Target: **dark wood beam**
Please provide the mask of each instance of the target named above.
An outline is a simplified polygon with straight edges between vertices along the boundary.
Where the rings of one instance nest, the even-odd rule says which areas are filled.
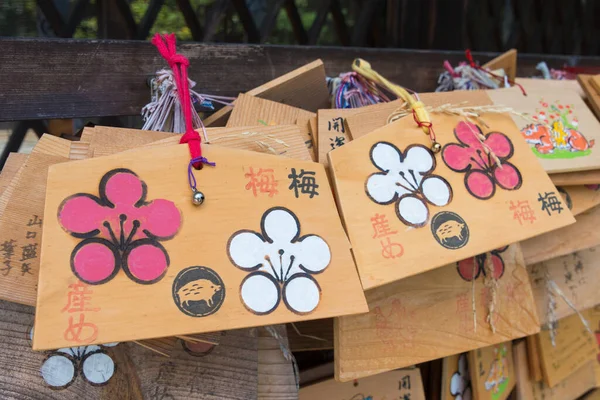
[[[138,27],[137,36],[136,38],[140,40],[146,40],[152,27],[165,0],[150,0],[148,7]]]
[[[308,32],[308,45],[316,45],[323,27],[327,21],[327,17],[330,10],[331,0],[322,0],[318,7],[316,16]]]
[[[54,32],[57,37],[66,37],[64,31],[65,23],[60,13],[56,7],[53,0],[37,0],[37,5],[40,10],[44,15],[50,26]]]
[[[144,41],[44,39],[1,38],[0,43],[0,71],[3,77],[0,81],[0,121],[121,115],[137,115],[150,98],[146,80],[166,64],[152,45]],[[443,70],[444,59],[455,65],[465,59],[463,51],[435,51],[334,47],[187,44],[181,44],[178,49],[190,59],[190,78],[196,81],[200,92],[235,96],[318,58],[323,60],[329,77],[349,71],[353,58],[361,57],[369,61],[375,69],[392,81],[421,92],[434,90],[438,76]],[[546,61],[551,68],[559,68],[568,65],[600,66],[600,57],[533,55],[519,53],[519,76],[529,76],[537,74],[535,67],[539,61]],[[484,64],[498,53],[475,53],[474,58]]]

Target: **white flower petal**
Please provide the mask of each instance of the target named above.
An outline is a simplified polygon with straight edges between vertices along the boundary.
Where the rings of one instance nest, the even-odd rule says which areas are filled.
[[[274,242],[290,242],[296,239],[299,233],[299,222],[294,214],[290,211],[286,209],[278,207],[270,210],[265,213],[261,224],[263,232],[268,238]]]
[[[61,355],[52,355],[43,362],[40,371],[43,378],[46,383],[51,386],[57,388],[65,386],[72,382],[75,376],[75,366],[71,360],[71,359]]]
[[[283,289],[284,300],[289,308],[296,313],[308,313],[314,310],[320,302],[320,290],[316,283],[316,281],[307,274],[297,274],[287,281]]]
[[[419,145],[415,145],[410,147],[409,147],[405,154],[405,158],[403,162],[403,169],[410,170],[423,173],[427,172],[433,169],[434,165],[434,159],[432,153],[426,147]]]
[[[280,300],[280,294],[278,285],[274,279],[270,275],[260,272],[256,272],[248,275],[242,283],[241,288],[241,297],[246,307],[258,314],[267,314],[273,311],[277,306]]]
[[[85,346],[79,347],[78,354],[82,356],[86,354],[88,354],[97,351],[101,349],[100,346],[96,345],[88,345],[90,346]]]
[[[88,355],[84,360],[82,367],[83,375],[90,383],[97,384],[104,384],[113,376],[115,368],[114,362],[110,356],[103,352],[99,352]]]
[[[465,389],[466,383],[459,373],[454,373],[451,378],[450,385],[450,393],[455,396],[462,393]]]
[[[450,187],[448,183],[443,179],[437,176],[427,176],[422,182],[422,191],[427,200],[437,206],[444,206],[448,204],[450,200],[451,196]]]
[[[383,171],[396,171],[400,169],[402,164],[400,159],[401,155],[397,148],[392,145],[388,143],[383,142],[379,142],[374,145],[371,149],[371,153],[370,153],[373,164]]]
[[[388,204],[394,200],[398,192],[398,188],[402,189],[396,185],[396,178],[391,174],[374,173],[367,180],[366,189],[367,193],[376,203],[383,204]]]
[[[319,272],[324,270],[329,264],[331,260],[331,252],[327,243],[320,237],[316,235],[308,235],[298,242],[294,249],[296,258],[295,262],[301,264],[303,268],[312,272]]]
[[[102,346],[107,347],[113,347],[117,346],[120,342],[110,342],[112,343],[108,343],[102,344]]]
[[[405,223],[415,226],[423,226],[427,222],[429,215],[428,209],[425,203],[420,199],[415,196],[408,195],[403,197],[402,197],[398,203],[398,214]]]
[[[257,266],[265,263],[265,250],[264,242],[259,235],[254,232],[246,231],[242,231],[232,236],[228,244],[228,252],[231,259],[236,266],[243,269],[252,269]]]

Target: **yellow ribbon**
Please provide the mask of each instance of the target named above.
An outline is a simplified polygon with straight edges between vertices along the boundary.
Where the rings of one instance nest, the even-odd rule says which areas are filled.
[[[435,140],[430,133],[431,120],[429,114],[425,108],[425,106],[422,102],[415,99],[407,90],[400,86],[391,82],[371,68],[371,64],[362,59],[358,58],[354,60],[352,67],[353,70],[367,79],[375,82],[405,101],[410,107],[415,114],[415,118],[423,129],[424,133],[432,137],[432,151],[437,152],[442,148]]]

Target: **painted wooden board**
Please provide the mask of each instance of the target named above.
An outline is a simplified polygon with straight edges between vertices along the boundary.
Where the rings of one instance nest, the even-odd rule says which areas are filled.
[[[266,126],[262,125],[253,127],[237,127],[207,128],[208,143],[223,147],[253,151],[301,160],[312,161],[312,157],[308,149],[304,143],[304,136],[297,125],[288,125]],[[180,136],[174,136],[165,139],[145,144],[141,147],[158,147],[168,145],[179,144]],[[96,155],[109,155],[96,149]]]
[[[35,305],[41,247],[43,214],[44,202],[48,169],[50,165],[69,161],[68,156],[70,148],[70,142],[51,135],[43,135],[36,145],[18,173],[7,188],[2,194],[4,207],[0,217],[0,255],[2,259],[0,270],[0,299],[11,301],[27,305]]]
[[[576,218],[577,222],[569,226],[525,240],[521,244],[526,264],[529,265],[541,262],[600,245],[600,233],[597,228],[600,223],[600,206],[596,206],[580,214]]]
[[[351,140],[345,121],[345,118],[356,113],[360,109],[322,109],[318,111],[318,161],[327,166],[328,162],[327,153],[334,149],[342,146]]]
[[[336,318],[334,327],[336,372],[336,379],[346,381],[451,355],[481,347],[532,334],[539,331],[539,323],[528,277],[518,245],[511,245],[506,249],[492,252],[492,258],[498,277],[497,299],[493,319],[496,331],[492,332],[487,318],[492,291],[486,285],[480,257],[453,264],[380,287],[366,291],[370,313]],[[475,304],[477,325],[475,328],[473,314],[473,300]],[[476,279],[472,279],[474,269]]]
[[[312,135],[312,139],[314,146],[314,150],[315,154],[318,154],[319,148],[318,122],[317,117],[314,117],[309,119],[309,123],[310,129]]]
[[[141,145],[170,137],[179,137],[180,135],[167,132],[149,131],[144,131],[136,129],[119,128],[103,126],[95,126],[93,129],[89,139],[88,158],[111,154],[130,149],[135,148]],[[101,149],[101,153],[96,156],[95,152]]]
[[[504,400],[508,398],[516,384],[516,379],[513,359],[512,342],[506,342],[470,351],[468,354],[473,395],[473,399],[482,400]]]
[[[582,397],[582,400],[600,400],[600,389],[596,389],[594,390]]]
[[[527,346],[529,374],[532,381],[535,382],[540,382],[543,380],[543,376],[541,364],[539,354],[539,347],[537,343],[536,335],[526,336],[525,341]]]
[[[438,141],[446,147],[434,156],[429,149],[430,140],[411,118],[404,118],[377,130],[329,153],[338,200],[364,289],[369,289],[544,233],[573,223],[574,219],[552,183],[521,137],[510,117],[499,113],[486,118],[486,139],[502,157],[503,168],[508,177],[500,183],[495,176],[497,164],[489,159],[468,158],[483,152],[477,137],[478,127],[454,116],[440,115],[433,116]],[[549,207],[549,198],[555,205],[553,212]]]
[[[589,103],[597,118],[600,119],[600,91],[592,85],[592,81],[593,75],[580,74],[582,75],[577,75],[577,80],[585,94],[587,102]]]
[[[396,100],[391,102],[372,105],[359,108],[353,115],[346,117],[346,121],[351,139],[356,139],[363,136],[372,131],[386,125],[393,112],[405,103],[401,100]],[[437,107],[446,104],[456,105],[458,107],[464,102],[463,106],[472,105],[487,105],[492,104],[491,100],[483,91],[453,91],[450,92],[419,93],[419,97],[426,106]]]
[[[590,325],[591,328],[594,333],[595,338],[594,342],[596,346],[597,356],[593,363],[596,380],[596,387],[600,387],[600,304],[596,304],[594,307],[590,307],[582,313]]]
[[[595,75],[590,78],[590,82],[593,88],[599,93],[600,93],[600,75]]]
[[[553,387],[583,366],[585,364],[596,359],[598,351],[596,342],[594,336],[586,330],[578,315],[571,315],[558,321],[558,326],[556,330],[556,347],[551,344],[550,332],[546,329],[542,330],[537,336],[541,362],[544,377],[544,381],[549,387]]]
[[[0,383],[0,391],[4,397],[19,399],[23,398],[35,400],[60,399],[121,400],[161,399],[165,400],[206,399],[208,392],[221,399],[257,398],[257,338],[247,330],[228,331],[220,344],[210,354],[201,354],[185,349],[179,340],[168,359],[134,344],[122,343],[115,346],[87,346],[79,348],[66,348],[59,352],[37,352],[31,350],[30,330],[34,319],[34,308],[4,301],[0,301],[0,364],[4,367]]]
[[[34,343],[36,349],[54,348],[78,341],[96,343],[188,334],[321,318],[367,311],[366,304],[323,167],[319,164],[207,145],[203,146],[203,155],[218,165],[213,168],[206,167],[195,175],[207,200],[199,209],[192,205],[185,172],[189,157],[187,146],[177,145],[113,155],[50,168],[46,198],[46,214],[61,216],[45,220],[44,235],[54,239],[43,243]],[[136,198],[143,197],[140,180],[145,182],[148,203],[165,205],[160,214],[169,216],[167,225],[152,225],[152,213],[146,218],[149,237],[137,233],[137,227],[125,223],[128,214],[140,219],[146,209],[138,209]],[[90,232],[75,217],[80,210],[78,203],[66,202],[76,193],[86,193],[83,202],[98,212],[96,236],[82,240],[81,231]],[[270,238],[276,243],[288,242],[288,253],[299,251],[305,247],[291,247],[300,235],[302,244],[314,246],[309,253],[269,256],[271,247],[261,238]],[[273,169],[272,191],[254,190],[254,175],[261,170]],[[86,196],[98,196],[124,205],[133,200],[133,209],[118,207],[115,216],[99,203],[87,203]],[[89,291],[90,303],[83,311],[68,303],[74,291]],[[108,257],[104,263],[94,264],[95,258],[79,257],[79,251],[88,244]],[[87,331],[75,337],[71,333],[74,317],[90,320]],[[130,259],[132,251],[141,246],[152,254],[153,269],[140,261],[145,253]],[[120,231],[120,220],[131,237],[125,240],[130,243],[116,247],[119,240],[109,234]],[[186,285],[202,284],[207,280],[212,282],[210,290],[198,292],[187,290]],[[295,262],[302,262],[303,268],[310,272],[295,272]],[[120,182],[127,182],[127,192],[109,190],[122,187]],[[137,177],[130,172],[118,170],[131,165]],[[88,262],[105,268],[87,269]],[[119,330],[114,327],[117,321],[126,321]],[[108,217],[110,229],[100,222]],[[253,256],[262,261],[268,256],[273,268]],[[152,237],[162,238],[163,243],[153,241]],[[119,271],[118,262],[122,263],[124,271]],[[312,271],[321,272],[313,278]]]
[[[530,379],[527,368],[528,362],[527,352],[524,341],[517,341],[513,346],[513,355],[517,382],[516,389],[516,400],[575,400],[595,386],[595,382],[593,370],[591,362],[589,362],[552,388],[548,387],[543,381],[535,382]]]
[[[577,186],[560,186],[556,188],[560,193],[564,202],[571,211],[574,216],[576,216],[600,204],[600,185],[581,185]]]
[[[325,69],[322,60],[316,60],[270,81],[247,92],[246,94],[304,109],[308,111],[317,112],[318,109],[329,107],[329,92],[327,88]],[[216,127],[225,125],[233,107],[226,106],[212,114],[204,120],[206,126]]]
[[[28,157],[28,154],[18,153],[10,153],[4,166],[0,172],[0,196],[8,186],[19,170],[26,161]]]
[[[502,69],[510,80],[514,81],[516,79],[517,67],[517,49],[511,49],[492,59],[481,67],[489,69],[493,71],[495,70]]]
[[[597,285],[600,280],[600,247],[595,247],[589,249],[578,251],[571,254],[539,263],[527,266],[537,307],[538,315],[542,324],[546,324],[549,304],[546,275],[553,281],[578,310],[585,310],[600,303],[600,294]],[[556,305],[553,310],[558,319],[571,315],[575,313],[559,296],[555,294]]]
[[[600,170],[591,170],[589,171],[584,171],[565,173],[551,174],[550,177],[553,183],[557,186],[587,185],[596,185],[600,180]]]
[[[471,380],[471,375],[469,369],[469,363],[467,353],[462,353],[449,356],[443,358],[442,367],[441,393],[440,398],[442,400],[456,400],[471,399],[473,398]]]
[[[321,319],[323,320],[302,321],[291,324],[287,324],[287,334],[291,349],[295,352],[302,351],[334,349],[334,329],[333,327],[334,323],[333,319]]]
[[[486,91],[495,104],[509,105],[518,112],[529,115],[535,122],[530,121],[516,115],[512,115],[523,136],[540,162],[549,173],[557,173],[591,170],[600,168],[600,152],[594,147],[600,140],[600,123],[587,107],[580,94],[580,90],[571,89],[575,84],[578,89],[577,81],[572,82],[532,79],[520,79],[519,83],[527,90],[527,96],[522,95],[520,88],[516,87]]]
[[[301,130],[305,139],[305,144],[311,154],[312,159],[316,162],[315,143],[314,138],[310,130],[309,120],[317,114],[284,104],[247,95],[239,94],[236,104],[227,123],[227,127],[251,126],[260,125],[279,125],[296,124]]]
[[[403,400],[425,400],[423,384],[419,368],[411,368],[392,371],[346,383],[338,382],[332,379],[301,388],[299,394],[299,400],[386,400],[390,399]]]
[[[292,362],[284,357],[281,346],[282,345],[289,348],[284,325],[271,326],[279,336],[280,340],[276,338],[264,328],[257,328],[258,344],[258,383],[257,398],[267,400],[298,400],[298,391],[295,374]]]

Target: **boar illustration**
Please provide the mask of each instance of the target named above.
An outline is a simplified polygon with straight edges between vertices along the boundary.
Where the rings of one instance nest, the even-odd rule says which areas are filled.
[[[465,224],[454,220],[450,220],[441,224],[437,229],[436,234],[440,241],[445,242],[449,239],[456,238],[462,241],[463,240],[462,231],[465,225]]]
[[[207,279],[199,279],[197,280],[191,281],[180,288],[177,292],[181,306],[188,306],[190,301],[192,302],[197,301],[205,301],[209,308],[214,305],[212,299],[215,294],[222,289],[221,285],[215,284]]]

